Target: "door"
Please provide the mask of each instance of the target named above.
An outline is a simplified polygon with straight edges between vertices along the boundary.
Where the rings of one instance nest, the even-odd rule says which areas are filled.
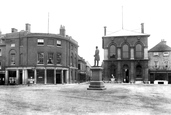
[[[129,69],[128,65],[124,65],[123,68],[123,83],[129,83]]]
[[[61,70],[56,70],[56,82],[57,84],[61,84]]]

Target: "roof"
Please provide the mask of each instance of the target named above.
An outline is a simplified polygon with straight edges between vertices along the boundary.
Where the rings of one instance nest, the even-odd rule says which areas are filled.
[[[122,30],[117,31],[112,33],[102,37],[107,37],[112,36],[110,37],[115,36],[151,36],[148,34],[142,33],[129,30],[122,29]]]
[[[166,41],[163,41],[162,39],[162,41],[148,51],[149,52],[158,52],[171,51],[171,46],[170,48],[167,44],[166,46]]]

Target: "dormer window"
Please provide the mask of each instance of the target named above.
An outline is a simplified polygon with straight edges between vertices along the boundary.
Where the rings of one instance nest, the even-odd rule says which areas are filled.
[[[169,52],[163,52],[163,56],[166,57],[170,56],[169,55]]]
[[[154,52],[153,55],[154,56],[159,56],[159,53],[158,52]]]

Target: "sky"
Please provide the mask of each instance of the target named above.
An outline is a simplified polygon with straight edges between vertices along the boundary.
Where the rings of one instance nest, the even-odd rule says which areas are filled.
[[[171,13],[170,0],[0,0],[0,29],[3,34],[10,33],[12,28],[18,29],[18,31],[25,30],[25,24],[27,23],[31,24],[31,32],[48,33],[48,12],[49,14],[49,33],[59,34],[60,25],[64,25],[66,30],[66,34],[70,36],[77,41],[79,46],[78,50],[78,54],[82,57],[92,65],[94,64],[94,59],[95,47],[98,46],[100,51],[100,63],[102,63],[104,56],[104,52],[102,48],[102,37],[104,34],[104,26],[107,26],[107,34],[120,30],[123,28],[129,30],[133,30],[139,32],[141,31],[141,23],[144,23],[144,32],[151,35],[148,39],[148,49],[150,49],[160,42],[162,38],[167,41],[167,45],[171,46],[171,35],[170,37],[171,29]],[[122,23],[122,5],[123,7],[123,26]]]

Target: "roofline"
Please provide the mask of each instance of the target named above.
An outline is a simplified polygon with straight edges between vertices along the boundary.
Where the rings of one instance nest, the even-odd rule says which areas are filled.
[[[150,35],[151,34],[147,34],[143,35],[126,35],[114,36],[102,36],[102,38],[115,37],[130,37],[141,36],[145,36],[149,37]]]

